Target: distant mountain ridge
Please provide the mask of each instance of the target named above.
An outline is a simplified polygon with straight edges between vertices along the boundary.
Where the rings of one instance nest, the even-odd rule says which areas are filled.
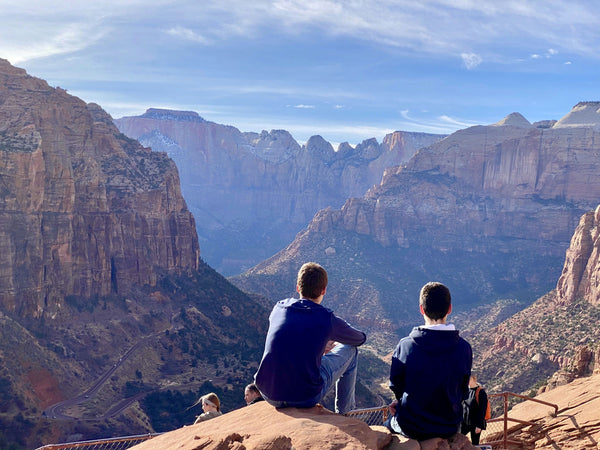
[[[276,298],[290,295],[286,287],[293,283],[294,269],[305,260],[316,260],[333,272],[327,302],[345,317],[366,327],[375,335],[383,333],[388,344],[394,340],[394,332],[402,333],[420,320],[415,303],[420,285],[433,279],[447,283],[454,295],[456,312],[501,299],[517,298],[527,304],[552,289],[559,276],[569,242],[581,215],[595,206],[600,195],[600,133],[595,122],[566,128],[551,126],[552,122],[529,124],[522,116],[512,115],[497,124],[473,127],[454,133],[443,140],[421,149],[406,164],[386,169],[381,184],[372,188],[361,198],[350,198],[341,209],[324,209],[317,214],[310,224],[287,248],[232,281],[244,289]],[[596,104],[586,103],[585,108],[594,108]]]
[[[142,116],[117,118],[114,122],[122,132],[157,151],[165,151],[174,159],[179,169],[183,194],[195,218],[203,258],[224,274],[237,274],[272,255],[290,242],[298,231],[305,227],[319,209],[330,206],[339,207],[350,197],[361,196],[373,185],[379,183],[385,168],[405,162],[420,148],[442,139],[443,135],[399,131],[386,136],[380,145],[376,139],[368,139],[354,147],[346,143],[341,143],[337,151],[320,136],[313,136],[302,146],[285,130],[254,132],[241,132],[236,128],[207,121],[194,112],[176,111],[150,108]]]

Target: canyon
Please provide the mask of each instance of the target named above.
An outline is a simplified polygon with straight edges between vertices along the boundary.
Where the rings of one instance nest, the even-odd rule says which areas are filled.
[[[346,142],[340,144],[337,150],[320,136],[313,136],[302,146],[285,130],[254,132],[241,132],[237,128],[208,121],[191,111],[176,111],[150,108],[143,115],[116,119],[115,123],[124,134],[159,152],[166,152],[177,164],[181,180],[181,190],[194,217],[204,260],[225,276],[236,275],[266,259],[287,245],[310,221],[316,212],[325,207],[341,207],[348,197],[363,196],[367,189],[380,182],[385,168],[405,162],[420,148],[442,139],[444,135],[397,131],[386,136],[380,145],[376,139],[367,139],[353,147]]]
[[[420,287],[427,281],[436,280],[445,283],[452,291],[455,314],[500,300],[517,299],[527,305],[554,288],[560,275],[569,241],[581,216],[596,207],[600,192],[600,180],[597,175],[600,164],[599,102],[582,102],[564,119],[531,124],[520,114],[512,113],[496,124],[466,128],[419,150],[407,163],[386,169],[381,183],[369,189],[363,197],[349,198],[341,209],[329,208],[319,211],[308,226],[282,251],[241,275],[230,279],[244,290],[282,298],[290,295],[296,270],[303,261],[316,260],[330,271],[330,286],[325,302],[344,317],[368,330],[376,346],[388,351],[399,336],[421,321],[416,304]]]
[[[229,410],[241,407],[243,386],[252,378],[262,351],[271,301],[294,295],[295,275],[302,262],[313,260],[326,266],[331,281],[323,304],[368,333],[367,352],[361,355],[361,381],[386,377],[384,360],[400,335],[421,321],[416,300],[421,284],[434,278],[450,286],[457,322],[474,347],[476,372],[491,392],[508,389],[544,395],[598,371],[600,217],[599,210],[600,102],[580,102],[563,119],[531,123],[515,112],[495,124],[468,128],[446,137],[398,131],[387,136],[381,144],[369,139],[354,147],[344,143],[337,150],[317,135],[301,146],[283,129],[253,134],[205,121],[195,113],[150,109],[143,117],[129,118],[153,150],[124,135],[100,106],[86,103],[0,59],[0,279],[0,405],[0,443],[30,448],[42,443],[160,431],[182,427],[195,413],[185,409],[207,390],[217,391]],[[203,261],[203,241],[223,248],[221,268],[252,268],[228,280]],[[185,197],[187,189],[208,202],[193,205]],[[262,246],[265,252],[248,257],[245,253]],[[234,248],[245,243],[236,262]],[[242,233],[244,227],[255,228],[253,236]]]

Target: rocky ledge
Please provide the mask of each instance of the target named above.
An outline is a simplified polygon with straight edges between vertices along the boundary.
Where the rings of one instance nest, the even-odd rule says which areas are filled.
[[[436,439],[420,442],[400,438],[392,435],[383,427],[370,427],[363,421],[336,414],[320,406],[307,409],[288,408],[277,410],[264,401],[223,415],[217,418],[160,435],[132,448],[136,450],[157,449],[173,449],[184,450],[201,449],[205,450],[232,449],[240,450],[247,449],[281,450],[298,449],[361,449],[414,450],[418,449],[433,450],[468,450],[475,449],[465,436],[458,434],[450,440]]]

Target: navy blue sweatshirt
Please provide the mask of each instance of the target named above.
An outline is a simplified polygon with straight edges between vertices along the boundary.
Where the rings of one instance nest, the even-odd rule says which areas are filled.
[[[472,350],[470,344],[459,336],[458,330],[440,330],[415,327],[407,337],[401,339],[393,355],[390,373],[390,387],[398,401],[396,419],[404,434],[413,439],[422,440],[437,437],[447,438],[459,431],[462,418],[462,400],[468,396],[468,384],[472,363]]]
[[[362,345],[366,339],[365,333],[354,328],[345,321],[339,318],[330,310],[310,300],[289,298],[278,302],[271,312],[263,357],[255,377],[256,384],[263,396],[271,400],[294,402],[309,401],[318,397],[323,387],[323,382],[320,375],[321,358],[324,352],[327,342],[331,340],[354,346]]]

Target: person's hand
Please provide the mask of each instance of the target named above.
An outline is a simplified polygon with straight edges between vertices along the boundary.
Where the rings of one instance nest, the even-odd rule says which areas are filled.
[[[396,412],[396,407],[399,401],[395,400],[388,406],[388,410],[390,414],[390,415],[395,416]]]
[[[477,427],[475,429],[475,433],[478,434],[480,434],[482,431],[482,429]]]
[[[337,342],[331,340],[329,341],[328,341],[325,348],[324,353],[325,354],[329,353],[337,344]]]

